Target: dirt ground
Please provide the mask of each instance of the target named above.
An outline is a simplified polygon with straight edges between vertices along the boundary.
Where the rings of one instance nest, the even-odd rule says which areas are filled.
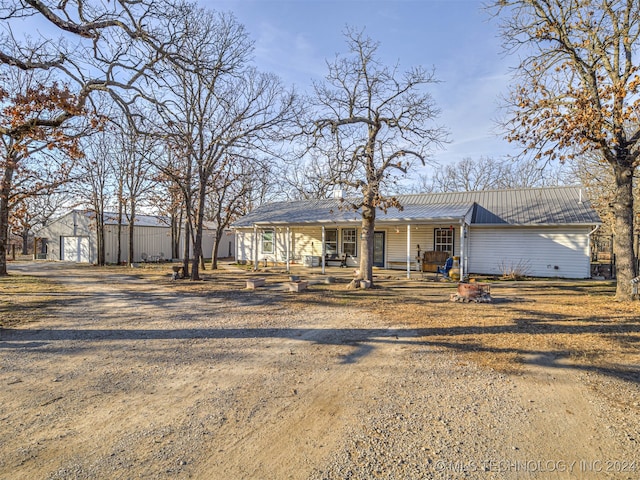
[[[603,478],[640,479],[640,305],[613,303],[611,283],[592,281],[497,282],[491,285],[492,304],[461,304],[448,301],[456,286],[380,271],[374,290],[346,290],[347,280],[324,284],[324,277],[301,270],[299,275],[312,282],[307,292],[288,293],[283,272],[261,272],[268,284],[254,291],[244,289],[247,272],[234,269],[205,273],[203,282],[172,281],[168,264],[137,269],[84,267],[60,263],[11,262],[9,276],[0,281],[0,479],[136,478],[257,479]]]

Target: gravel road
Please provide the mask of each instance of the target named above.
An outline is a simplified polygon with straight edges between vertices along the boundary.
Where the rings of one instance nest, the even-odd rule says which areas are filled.
[[[319,296],[292,303],[291,294],[278,290],[247,291],[229,274],[226,288],[205,292],[176,291],[169,282],[150,283],[137,277],[59,265],[25,263],[12,269],[55,278],[65,287],[37,320],[0,333],[0,479],[200,478],[205,479],[499,479],[640,478],[640,399],[638,383],[563,367],[556,359],[538,358],[516,374],[501,373],[460,359],[453,351],[431,343],[412,329],[359,307],[323,303]]]

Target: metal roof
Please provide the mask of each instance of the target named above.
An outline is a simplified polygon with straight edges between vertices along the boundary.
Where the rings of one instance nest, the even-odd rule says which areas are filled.
[[[238,220],[233,227],[244,227],[262,224],[278,225],[297,224],[347,224],[352,223],[357,224],[361,222],[361,212],[348,209],[348,202],[344,202],[334,199],[320,199],[316,200],[308,200],[277,202],[264,205]],[[466,215],[472,207],[472,204],[454,205],[427,205],[414,204],[405,206],[401,210],[394,208],[389,208],[386,213],[380,210],[376,214],[376,221],[380,223],[385,222],[397,223],[407,221],[443,220],[441,221],[458,220]]]
[[[134,225],[138,227],[158,227],[167,228],[172,224],[169,216],[136,214],[135,218]],[[104,225],[118,225],[118,214],[114,212],[104,212]],[[76,212],[87,217],[88,218],[93,221],[96,217],[95,213],[91,211],[82,211],[76,210]],[[211,222],[205,221],[203,225],[205,229],[215,229],[215,222]],[[126,226],[129,222],[129,217],[123,213],[122,224]]]
[[[585,191],[579,187],[551,187],[522,189],[404,195],[396,196],[403,209],[391,208],[386,212],[377,211],[376,221],[382,223],[392,223],[405,221],[422,222],[459,221],[465,218],[473,225],[559,225],[563,224],[586,225],[600,224],[601,220],[586,197]],[[361,221],[360,212],[345,209],[346,202],[336,199],[277,202],[264,205],[238,220],[233,227],[246,227],[256,225],[337,223],[357,223]]]
[[[145,215],[140,214],[135,216],[135,226],[144,227],[168,227],[170,224],[170,218],[165,216]],[[118,225],[118,214],[113,212],[104,212],[104,225]],[[75,213],[86,217],[91,221],[95,220],[96,215],[93,211],[85,210],[75,210]],[[123,214],[122,219],[123,225],[127,225],[129,221],[127,215]]]

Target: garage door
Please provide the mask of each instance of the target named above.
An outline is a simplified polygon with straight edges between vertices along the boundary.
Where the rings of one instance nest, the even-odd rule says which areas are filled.
[[[90,259],[89,250],[89,237],[83,236],[71,236],[67,237],[61,237],[61,260],[62,260],[80,263],[89,263]]]

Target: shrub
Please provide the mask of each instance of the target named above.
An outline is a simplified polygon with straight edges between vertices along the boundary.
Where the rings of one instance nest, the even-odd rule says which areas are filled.
[[[531,267],[529,260],[519,259],[518,261],[508,260],[501,260],[498,264],[499,271],[501,272],[502,279],[507,280],[518,280],[523,279],[529,275]]]

